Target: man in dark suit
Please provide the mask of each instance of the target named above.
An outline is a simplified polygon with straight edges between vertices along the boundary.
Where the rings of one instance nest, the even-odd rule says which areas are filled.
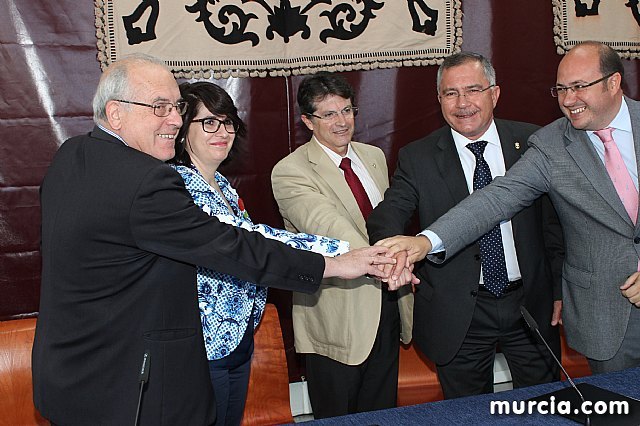
[[[529,149],[507,174],[484,189],[474,193],[417,236],[398,236],[378,242],[395,252],[409,251],[409,261],[418,261],[429,255],[429,260],[438,263],[445,262],[500,221],[510,218],[543,194],[548,193],[564,231],[566,255],[563,265],[563,323],[569,345],[586,356],[594,373],[616,371],[640,365],[640,228],[638,217],[638,162],[640,158],[640,103],[623,95],[622,86],[624,68],[620,57],[614,49],[600,42],[589,41],[578,44],[569,51],[558,66],[556,85],[550,89],[565,116],[537,131],[528,140]],[[444,250],[444,255],[433,255]]]
[[[425,262],[416,269],[421,282],[415,293],[413,336],[419,348],[436,363],[438,375],[446,398],[492,392],[494,356],[498,345],[507,359],[515,388],[557,380],[558,370],[551,356],[541,343],[537,343],[523,325],[519,307],[525,305],[541,325],[541,332],[559,354],[559,335],[556,326],[561,312],[560,271],[563,238],[549,200],[541,200],[509,221],[503,222],[490,234],[464,248],[459,254],[440,266]],[[368,218],[367,226],[371,243],[403,232],[416,209],[422,228],[431,223],[461,201],[486,180],[502,175],[524,152],[526,139],[538,128],[531,124],[493,119],[493,111],[500,95],[493,67],[487,59],[478,54],[464,52],[447,57],[438,71],[437,89],[443,115],[448,125],[400,150],[398,167],[383,200]]]
[[[43,268],[40,308],[32,359],[35,404],[42,414],[58,425],[122,425],[135,423],[140,388],[144,390],[138,424],[207,425],[215,420],[215,408],[205,355],[196,294],[196,264],[264,285],[299,291],[315,292],[324,276],[354,277],[375,273],[374,262],[386,262],[370,249],[358,250],[333,259],[289,248],[285,245],[216,221],[195,206],[181,179],[164,161],[174,157],[174,138],[182,122],[183,103],[175,79],[163,63],[151,57],[138,55],[113,63],[103,74],[94,99],[94,118],[97,125],[90,134],[69,139],[59,149],[41,187]],[[149,365],[148,381],[142,388],[139,374],[144,357]]]

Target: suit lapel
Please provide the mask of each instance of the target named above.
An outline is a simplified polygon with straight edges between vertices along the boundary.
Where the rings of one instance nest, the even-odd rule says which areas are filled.
[[[381,194],[383,194],[387,186],[386,182],[387,176],[384,176],[383,168],[382,165],[377,164],[375,160],[370,156],[366,150],[361,149],[361,145],[359,145],[352,143],[351,146],[352,149],[357,155],[363,163],[368,172],[374,181],[377,187]]]
[[[456,205],[470,194],[462,167],[450,129],[447,129],[437,142],[437,146],[441,150],[436,153],[435,158],[436,165],[444,183],[454,200]]]
[[[309,143],[308,157],[313,169],[321,179],[323,179],[336,195],[339,202],[341,202],[364,237],[367,238],[366,225],[364,219],[357,203],[351,191],[342,174],[336,166],[317,143],[313,139]]]
[[[632,227],[632,223],[602,162],[598,156],[586,132],[581,130],[577,130],[569,124],[564,135],[566,144],[566,149],[583,173],[586,178],[593,187],[614,210]]]
[[[505,128],[496,120],[496,126],[498,133],[506,169],[507,170],[517,161],[519,160],[524,151],[526,144],[526,140],[522,141],[515,138],[513,134]]]
[[[520,158],[524,152],[526,145],[526,141],[518,140],[515,135],[497,120],[495,120],[496,128],[499,136],[501,148],[505,165],[505,170],[509,170]],[[520,232],[519,234],[520,223],[519,216],[517,215],[512,218],[511,222],[514,240],[518,243]],[[516,252],[517,254],[519,244],[516,244]],[[526,228],[526,222],[524,225]]]
[[[636,157],[637,176],[640,178],[640,111],[640,104],[636,101],[625,97],[625,100],[629,109],[629,112],[631,121],[634,144],[634,148]],[[636,219],[636,227],[640,226],[640,221]],[[639,207],[640,209],[640,202]]]

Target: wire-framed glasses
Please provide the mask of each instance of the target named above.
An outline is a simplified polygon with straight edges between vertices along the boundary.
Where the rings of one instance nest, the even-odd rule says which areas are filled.
[[[479,95],[492,88],[495,87],[495,83],[484,88],[470,88],[466,89],[461,92],[457,90],[448,90],[438,96],[445,101],[452,101],[456,100],[461,96],[467,99],[473,99],[478,97]]]
[[[582,92],[590,87],[595,85],[607,79],[615,74],[615,72],[607,75],[601,78],[596,80],[589,83],[583,83],[567,86],[555,86],[550,88],[551,96],[555,98],[562,96],[566,96],[569,91],[576,93]]]
[[[236,133],[238,129],[238,125],[229,118],[222,120],[212,117],[204,117],[206,118],[196,119],[192,120],[192,122],[200,122],[202,126],[204,132],[209,133],[215,133],[219,130],[222,125],[224,125],[226,131],[231,134]]]
[[[186,111],[187,107],[187,103],[183,101],[180,101],[175,104],[164,102],[163,103],[149,104],[133,101],[124,100],[120,99],[116,99],[116,101],[124,103],[147,107],[152,108],[155,116],[161,117],[165,117],[169,116],[174,108],[175,108],[179,115],[183,115]]]
[[[358,107],[352,106],[348,106],[339,111],[330,111],[320,115],[312,113],[305,114],[308,116],[311,116],[323,120],[328,121],[332,121],[338,118],[339,114],[346,118],[351,118],[357,116],[358,111]]]

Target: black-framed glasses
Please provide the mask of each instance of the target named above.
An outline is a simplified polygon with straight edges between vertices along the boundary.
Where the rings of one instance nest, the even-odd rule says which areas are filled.
[[[116,101],[125,103],[130,104],[152,108],[155,116],[162,117],[166,117],[170,115],[174,108],[175,108],[179,115],[183,116],[186,111],[187,107],[187,103],[184,101],[180,101],[175,104],[169,103],[164,103],[149,104],[133,101],[124,100],[120,99],[116,99]]]
[[[569,86],[555,86],[550,88],[551,96],[555,98],[562,96],[566,96],[569,90],[574,93],[578,93],[583,91],[607,79],[615,74],[615,71],[601,78],[596,80],[589,83],[582,83]]]
[[[351,118],[357,116],[358,111],[358,107],[352,106],[348,106],[339,111],[330,111],[325,113],[321,115],[317,115],[312,113],[305,114],[308,116],[314,117],[323,120],[328,121],[332,121],[338,118],[339,114],[346,118]]]
[[[200,122],[202,126],[204,132],[209,133],[216,133],[220,129],[221,125],[224,125],[226,131],[231,134],[236,133],[238,129],[238,125],[234,121],[229,118],[222,120],[212,117],[204,117],[206,118],[196,119],[192,120],[192,122]]]
[[[457,90],[448,90],[438,96],[445,101],[452,101],[456,100],[461,96],[467,99],[473,99],[478,97],[479,95],[492,88],[495,87],[495,84],[491,84],[485,88],[472,88],[466,89],[461,92]]]

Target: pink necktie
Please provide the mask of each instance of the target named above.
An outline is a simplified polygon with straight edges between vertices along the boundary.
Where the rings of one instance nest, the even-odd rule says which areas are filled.
[[[630,174],[625,165],[619,150],[612,137],[613,128],[609,127],[594,132],[604,144],[605,152],[604,156],[605,160],[605,167],[623,204],[633,223],[636,224],[638,209],[638,192],[635,187]],[[638,264],[638,271],[640,271],[640,258]]]
[[[609,127],[594,132],[604,144],[605,152],[604,156],[605,160],[605,167],[628,214],[634,224],[636,223],[638,208],[638,192],[626,167],[619,150],[612,137],[613,128]]]

